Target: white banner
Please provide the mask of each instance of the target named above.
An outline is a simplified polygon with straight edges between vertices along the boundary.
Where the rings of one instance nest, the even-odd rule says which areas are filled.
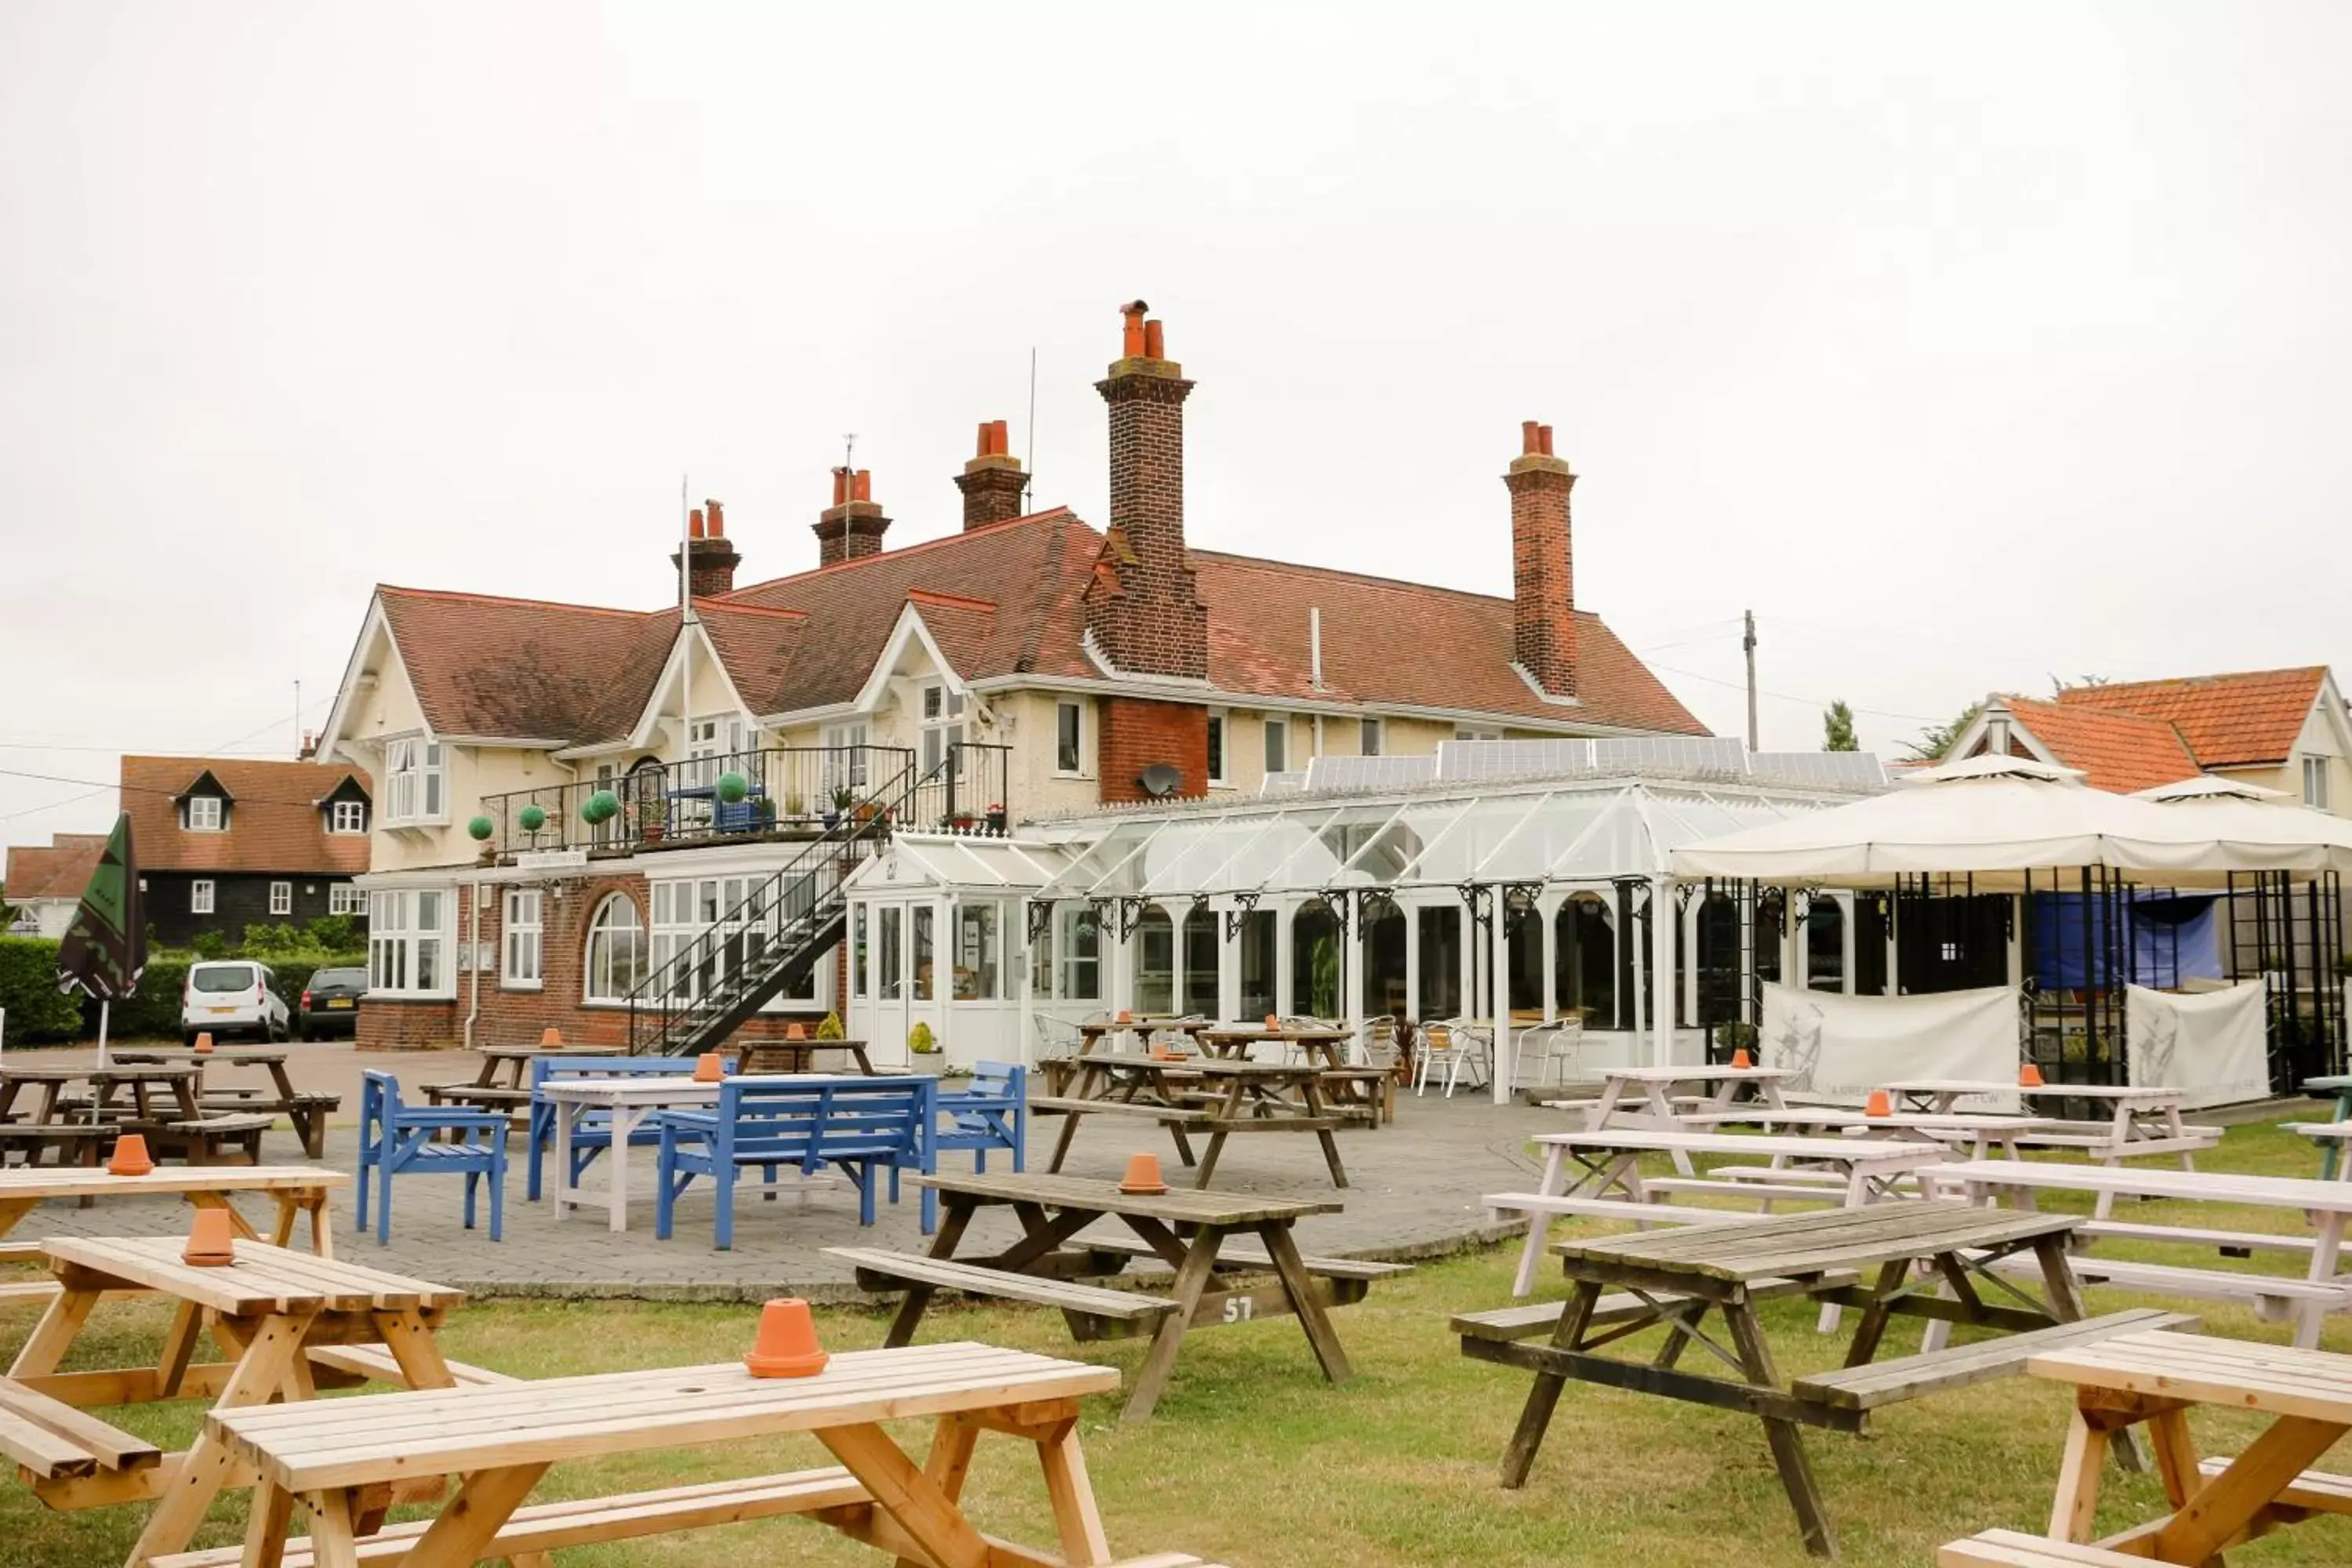
[[[2127,987],[2128,1081],[2135,1086],[2173,1087],[2188,1090],[2185,1104],[2190,1109],[2263,1099],[2270,1095],[2265,1023],[2265,993],[2263,984],[2254,980],[2210,994],[2174,994],[2133,986]]]
[[[1790,1070],[1781,1089],[1811,1099],[1862,1104],[1872,1090],[1893,1081],[1955,1079],[2013,1085],[2020,1061],[2018,993],[2005,986],[1920,995],[1848,996],[1768,984],[1763,986],[1762,1065]],[[1970,1100],[1970,1108],[2016,1110],[2017,1097],[2012,1093]]]

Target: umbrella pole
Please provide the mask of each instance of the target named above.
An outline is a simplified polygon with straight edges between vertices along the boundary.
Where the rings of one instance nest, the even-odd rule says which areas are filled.
[[[101,998],[100,1026],[98,1041],[99,1048],[99,1066],[102,1068],[108,1066],[108,1035],[110,1002],[107,999]]]

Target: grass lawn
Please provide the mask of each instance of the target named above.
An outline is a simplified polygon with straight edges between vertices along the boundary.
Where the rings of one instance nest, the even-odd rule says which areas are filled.
[[[1507,1493],[1495,1483],[1496,1463],[1526,1388],[1522,1374],[1463,1359],[1444,1327],[1448,1312],[1507,1304],[1516,1247],[1423,1268],[1336,1317],[1359,1375],[1339,1389],[1322,1384],[1294,1323],[1283,1319],[1192,1335],[1155,1417],[1132,1428],[1117,1422],[1118,1396],[1090,1401],[1084,1436],[1097,1491],[1116,1552],[1185,1551],[1246,1568],[1369,1568],[1394,1564],[1606,1564],[1612,1568],[1763,1568],[1807,1563],[1756,1422],[1698,1407],[1571,1384],[1527,1489]],[[1926,1566],[1940,1542],[1993,1524],[2039,1531],[2049,1509],[2069,1401],[2062,1388],[2020,1377],[1883,1411],[1867,1439],[1814,1431],[1806,1436],[1848,1563]],[[742,1307],[487,1302],[456,1313],[443,1339],[453,1356],[530,1377],[731,1359],[748,1345],[752,1312]],[[563,1554],[566,1564],[704,1564],[726,1559],[876,1564],[883,1557],[802,1521],[776,1521]],[[139,1506],[65,1516],[46,1511],[23,1487],[0,1481],[0,1563],[9,1568],[79,1568],[122,1560],[144,1513]],[[795,1439],[559,1467],[538,1495],[586,1495],[828,1463],[814,1440]],[[966,1499],[985,1529],[1043,1545],[1054,1539],[1033,1463],[1009,1440],[985,1439]],[[934,1310],[924,1338],[963,1337],[1137,1368],[1143,1342],[1073,1348],[1056,1314],[1010,1308]],[[165,1314],[148,1303],[104,1306],[74,1365],[130,1365],[152,1360]],[[2352,1563],[2352,1520],[2305,1523],[2229,1553],[2232,1567]],[[2315,1159],[2303,1140],[2257,1127],[2232,1131],[2209,1167],[2308,1175]],[[1843,1339],[1814,1334],[1811,1309],[1789,1303],[1771,1313],[1774,1351],[1785,1373],[1836,1364]],[[2164,1511],[2153,1478],[2109,1474],[2099,1527],[2117,1530]],[[176,1446],[195,1429],[201,1408],[184,1404],[100,1413]],[[819,1314],[829,1344],[839,1350],[878,1342],[882,1315],[839,1309]],[[2195,1420],[2206,1453],[2234,1453],[2260,1423],[2204,1411]],[[2210,1331],[2284,1343],[2289,1331],[2233,1309],[2210,1308]],[[2292,1230],[2295,1215],[2202,1208],[2197,1224]],[[240,1540],[242,1495],[217,1507],[200,1544]],[[33,1314],[0,1310],[0,1346],[21,1342]],[[2327,1347],[2352,1352],[2352,1320],[2331,1322]],[[2136,1300],[2100,1290],[2094,1310]],[[2171,1259],[2208,1266],[2235,1266],[2174,1251]],[[2168,1205],[2143,1205],[2133,1215],[2165,1218]],[[1885,1354],[1908,1348],[1898,1327]]]

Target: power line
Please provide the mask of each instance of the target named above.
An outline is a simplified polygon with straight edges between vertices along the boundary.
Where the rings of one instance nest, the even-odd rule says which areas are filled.
[[[22,778],[65,784],[89,785],[93,794],[118,789],[127,793],[145,794],[176,798],[184,792],[163,787],[124,784],[96,784],[92,781],[8,769],[0,769],[0,777]],[[242,795],[233,797],[240,804],[294,805],[309,807],[319,804],[316,798],[299,800],[281,799],[260,795]],[[201,766],[204,758],[185,759]],[[358,769],[346,769],[346,773],[358,773]]]
[[[120,787],[117,784],[92,784],[82,793],[40,805],[0,816],[0,823],[14,821],[75,805]],[[216,746],[206,749],[208,754],[220,754],[274,728],[278,720],[272,720]],[[321,706],[331,706],[334,699],[323,698],[311,705],[311,711]],[[89,781],[58,779],[59,783],[86,784]],[[11,776],[42,777],[37,774],[19,774]]]
[[[1651,668],[1714,685],[1745,692],[1746,682],[1727,680],[1697,672],[1654,663]],[[1940,724],[1947,721],[1925,716],[1848,704],[1855,712],[1919,723]],[[1759,688],[1759,695],[1817,708],[1827,708],[1829,700],[1787,693]]]

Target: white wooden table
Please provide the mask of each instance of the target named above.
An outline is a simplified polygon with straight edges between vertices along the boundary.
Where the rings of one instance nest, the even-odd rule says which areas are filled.
[[[677,1489],[657,1502],[673,1516],[648,1521],[646,1505],[596,1521],[577,1501],[538,1511],[519,1507],[554,1463],[693,1447],[732,1448],[790,1433],[814,1434],[838,1466],[761,1479],[766,1513],[801,1513],[908,1561],[971,1568],[994,1563],[1106,1564],[1112,1560],[1078,1440],[1079,1396],[1116,1389],[1118,1372],[969,1342],[839,1353],[815,1376],[754,1379],[740,1363],[541,1380],[505,1387],[401,1394],[214,1412],[207,1431],[257,1478],[244,1563],[277,1564],[295,1503],[308,1511],[318,1568],[359,1563],[351,1499],[354,1491],[422,1475],[463,1477],[458,1491],[405,1550],[410,1568],[440,1568],[759,1514],[738,1508],[711,1517],[694,1509],[705,1489]],[[960,1497],[978,1436],[986,1429],[1034,1445],[1059,1539],[1054,1553],[983,1539],[966,1514]],[[926,1464],[912,1459],[879,1423],[928,1416],[937,1424]],[[731,1553],[716,1542],[696,1562]]]
[[[2019,1161],[1972,1161],[1933,1167],[1921,1173],[1920,1181],[1944,1190],[1958,1184],[1972,1198],[1988,1202],[1994,1193],[2008,1192],[2021,1208],[2033,1208],[2036,1192],[2057,1191],[2238,1205],[2306,1213],[2315,1222],[2305,1280],[2310,1284],[2341,1286],[2329,1300],[2306,1300],[2297,1304],[2296,1346],[2315,1348],[2326,1311],[2352,1310],[2352,1278],[2337,1276],[2336,1268],[2347,1217],[2352,1215],[2352,1183],[2308,1178],[2120,1168]],[[2142,1282],[2132,1287],[2164,1293],[2162,1282]],[[2184,1277],[2201,1271],[2180,1269],[2167,1272]],[[2155,1227],[2136,1227],[2144,1237]]]
[[[1545,1148],[1545,1165],[1537,1197],[1608,1199],[1612,1193],[1627,1205],[1629,1217],[1653,1200],[1637,1167],[1640,1155],[1657,1152],[1748,1158],[1824,1165],[1844,1177],[1843,1206],[1859,1207],[1880,1196],[1892,1195],[1892,1184],[1905,1173],[1940,1164],[1948,1158],[1941,1143],[1844,1137],[1813,1139],[1629,1128],[1538,1134],[1535,1141]],[[1549,1238],[1550,1210],[1531,1207],[1529,1230],[1515,1280],[1514,1294],[1523,1297],[1532,1291]],[[1571,1163],[1581,1170],[1571,1186],[1569,1173]],[[1769,1197],[1769,1189],[1759,1189],[1758,1198]]]
[[[1685,1113],[1676,1110],[1676,1098],[1703,1094],[1695,1114],[1726,1111],[1745,1102],[1778,1109],[1784,1105],[1779,1085],[1790,1074],[1784,1068],[1696,1065],[1661,1067],[1632,1067],[1603,1069],[1601,1097],[1586,1106],[1585,1129],[1591,1131],[1617,1127],[1644,1127],[1660,1131],[1680,1130]],[[1686,1154],[1676,1151],[1673,1156],[1677,1172],[1687,1176],[1694,1171]],[[1547,1102],[1573,1108],[1583,1102]]]
[[[2079,1148],[2084,1156],[2112,1166],[2127,1158],[2176,1154],[2184,1171],[2194,1171],[2193,1155],[2219,1144],[2220,1129],[2187,1126],[2181,1119],[2186,1092],[2179,1088],[2158,1086],[2049,1084],[2031,1087],[1979,1080],[1919,1079],[1884,1086],[1903,1103],[1935,1112],[1951,1110],[1958,1100],[1974,1096],[2014,1094],[2025,1100],[2103,1101],[2113,1108],[2109,1120],[2094,1121],[2053,1121],[2021,1141],[2030,1145]],[[2110,1217],[2113,1194],[2102,1194],[2095,1214],[2101,1220]]]
[[[1792,1131],[1801,1135],[1816,1131],[1856,1133],[1968,1147],[1971,1158],[1988,1157],[1995,1146],[2014,1156],[2016,1144],[2039,1131],[2057,1124],[2045,1119],[1952,1110],[1938,1112],[1898,1112],[1878,1117],[1847,1107],[1793,1105],[1780,1109],[1759,1108],[1683,1114],[1685,1127],[1698,1131],[1731,1122]]]
[[[552,1197],[554,1218],[564,1221],[573,1206],[601,1206],[606,1209],[610,1231],[625,1232],[630,1189],[630,1136],[652,1112],[662,1109],[707,1108],[717,1104],[720,1085],[677,1074],[653,1077],[551,1079],[541,1085],[537,1094],[553,1108],[556,1177]],[[582,1121],[594,1111],[608,1115],[611,1141],[605,1156],[606,1185],[602,1193],[583,1188],[573,1179],[572,1148]]]

